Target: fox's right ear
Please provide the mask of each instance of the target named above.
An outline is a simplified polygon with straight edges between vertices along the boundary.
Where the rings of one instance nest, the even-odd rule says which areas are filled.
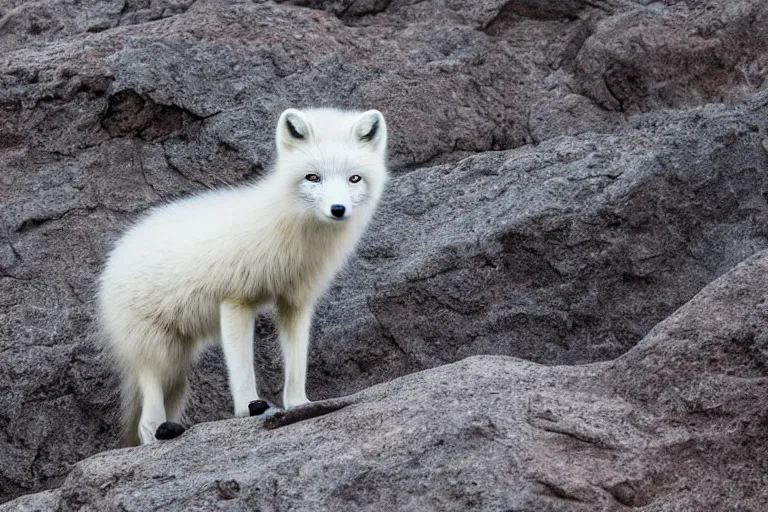
[[[277,124],[276,137],[277,148],[289,150],[298,146],[308,141],[312,135],[310,124],[304,116],[299,110],[290,108],[284,111],[281,115]]]
[[[368,110],[359,116],[354,125],[352,130],[355,137],[359,144],[371,147],[375,149],[385,148],[387,139],[387,127],[383,115],[377,110]]]

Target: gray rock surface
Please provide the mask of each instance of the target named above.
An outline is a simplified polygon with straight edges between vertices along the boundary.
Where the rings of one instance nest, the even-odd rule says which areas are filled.
[[[0,510],[123,511],[171,510],[442,511],[695,511],[762,511],[768,501],[768,343],[768,253],[762,251],[710,285],[648,334],[637,346],[615,361],[577,366],[544,366],[504,356],[477,356],[378,385],[352,396],[294,410],[263,425],[251,418],[195,425],[179,439],[150,446],[102,453],[77,464],[61,488],[0,506]],[[295,423],[293,416],[307,417],[313,407],[320,416]]]
[[[376,106],[391,124],[393,179],[379,216],[352,262],[323,301],[314,326],[309,381],[312,400],[346,395],[406,374],[480,354],[515,356],[546,364],[572,364],[611,359],[630,349],[653,327],[713,279],[767,244],[768,95],[766,89],[768,6],[762,0],[653,2],[624,0],[334,1],[252,2],[11,0],[0,5],[0,501],[61,484],[75,462],[116,445],[114,378],[93,328],[93,290],[105,254],[121,230],[148,207],[200,190],[242,182],[260,176],[270,164],[273,125],[283,107],[307,105]],[[191,380],[190,423],[230,417],[229,395],[218,351],[204,356]],[[282,387],[268,315],[258,323],[260,385],[273,400]]]

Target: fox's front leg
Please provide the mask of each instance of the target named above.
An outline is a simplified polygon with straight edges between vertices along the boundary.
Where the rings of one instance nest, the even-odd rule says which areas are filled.
[[[255,315],[253,309],[245,304],[235,301],[225,301],[220,305],[221,343],[228,372],[229,384],[234,404],[234,414],[238,417],[249,416],[249,403],[258,399],[255,378],[253,350],[254,326]]]
[[[286,409],[309,402],[306,395],[306,379],[310,325],[315,303],[308,303],[297,305],[285,300],[277,300],[277,319],[279,334],[283,355],[285,373],[284,374],[283,405]]]

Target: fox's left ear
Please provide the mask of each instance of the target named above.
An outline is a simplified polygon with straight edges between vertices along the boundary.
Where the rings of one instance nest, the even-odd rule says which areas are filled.
[[[312,136],[312,129],[308,121],[301,111],[291,108],[284,111],[279,118],[276,131],[276,141],[278,150],[290,150],[307,142]]]
[[[387,135],[387,130],[386,123],[382,114],[377,110],[368,110],[360,115],[354,124],[352,132],[355,139],[362,145],[370,146],[374,149],[382,149],[386,147]]]

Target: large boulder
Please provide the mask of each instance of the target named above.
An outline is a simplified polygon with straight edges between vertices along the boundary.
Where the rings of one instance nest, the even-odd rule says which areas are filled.
[[[476,1],[224,1],[45,0],[0,6],[0,397],[0,501],[59,484],[76,461],[116,446],[115,378],[94,327],[94,288],[104,257],[119,233],[146,208],[198,191],[239,183],[262,175],[270,165],[274,124],[282,108],[309,104],[381,108],[391,125],[393,179],[379,214],[355,257],[319,307],[312,336],[308,395],[314,399],[345,395],[403,375],[480,354],[516,356],[547,364],[573,364],[614,358],[630,348],[654,325],[738,261],[768,245],[765,142],[768,105],[765,82],[768,6],[763,1],[693,2]],[[188,421],[208,421],[232,415],[220,353],[206,353],[193,377]],[[282,383],[269,315],[258,321],[260,385],[268,398],[278,397]]]
[[[261,423],[251,418],[199,424],[175,440],[133,449],[105,452],[77,464],[60,489],[22,498],[0,510],[121,511],[167,510],[446,511],[670,511],[763,511],[767,502],[768,410],[768,250],[749,259],[712,284],[649,333],[637,346],[615,361],[579,366],[544,366],[504,356],[477,356],[380,384],[352,396],[294,410]]]

